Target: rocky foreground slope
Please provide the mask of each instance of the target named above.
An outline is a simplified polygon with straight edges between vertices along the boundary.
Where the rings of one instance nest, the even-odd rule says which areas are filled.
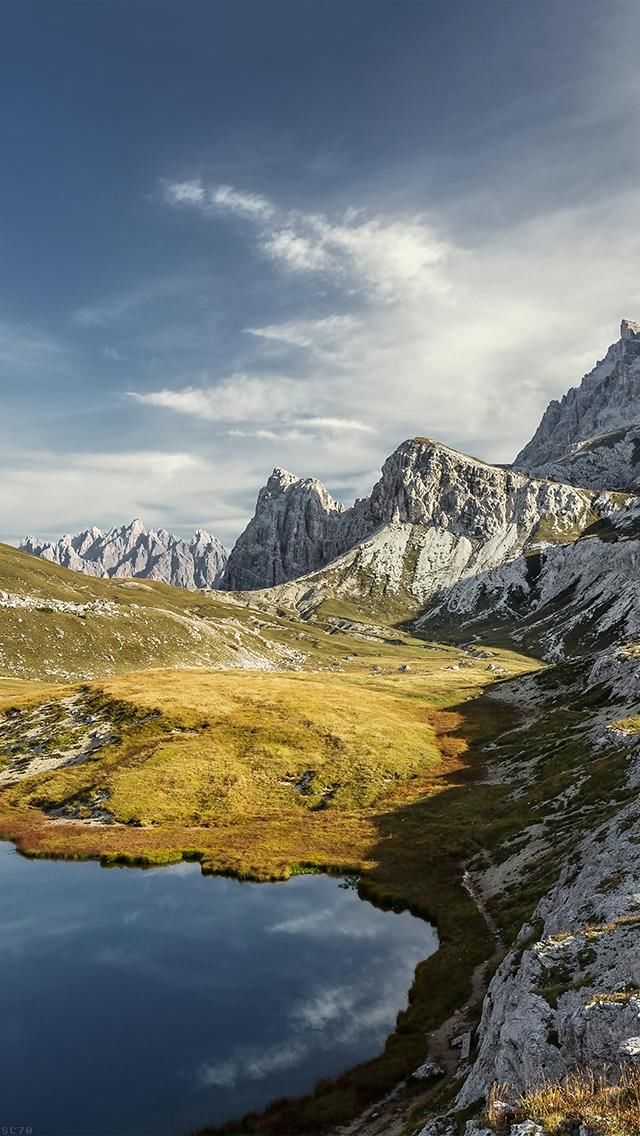
[[[227,560],[227,552],[217,539],[203,530],[197,530],[191,540],[187,541],[177,538],[166,530],[147,530],[138,518],[129,524],[103,532],[97,526],[74,535],[67,534],[54,543],[27,536],[20,544],[20,550],[67,568],[100,577],[119,578],[133,577],[157,581],[188,589],[214,588],[219,585]]]
[[[459,1065],[453,1105],[435,1110],[420,1136],[449,1136],[502,1133],[524,1136],[574,1132],[583,1121],[582,1135],[615,1133],[631,1136],[638,1128],[622,1120],[622,1107],[614,1089],[609,1090],[609,1105],[591,1104],[588,1090],[578,1108],[563,1105],[561,1094],[547,1108],[544,1092],[535,1096],[530,1091],[548,1081],[562,1083],[568,1072],[609,1070],[610,1081],[640,1058],[640,871],[637,850],[640,839],[640,718],[627,716],[640,700],[640,660],[637,644],[631,643],[544,673],[504,683],[500,694],[527,712],[527,725],[498,739],[487,754],[489,778],[510,787],[504,814],[522,807],[524,824],[516,839],[510,838],[490,855],[480,854],[469,864],[475,886],[497,915],[538,890],[543,879],[553,880],[520,930],[489,985],[469,1060]]]

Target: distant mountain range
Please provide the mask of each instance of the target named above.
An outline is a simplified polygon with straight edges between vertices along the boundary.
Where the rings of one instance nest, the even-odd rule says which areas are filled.
[[[219,541],[203,530],[198,530],[190,541],[181,540],[165,530],[146,529],[140,520],[135,519],[130,524],[104,532],[95,527],[74,535],[66,535],[56,542],[43,541],[29,536],[20,543],[20,550],[48,560],[59,565],[95,576],[116,578],[135,577],[162,582],[189,589],[208,589],[218,587],[227,561],[227,552]]]

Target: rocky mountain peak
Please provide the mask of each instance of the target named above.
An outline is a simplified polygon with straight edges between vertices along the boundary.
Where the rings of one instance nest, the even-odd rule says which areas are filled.
[[[231,590],[246,590],[278,584],[319,567],[340,551],[337,519],[342,515],[343,506],[335,501],[321,482],[312,478],[301,479],[277,466],[258,495],[254,516],[231,552],[221,586]]]
[[[281,467],[275,467],[262,490],[265,495],[277,495],[283,492],[291,486],[300,483],[301,479]]]
[[[638,436],[640,420],[640,324],[623,318],[620,328],[620,339],[610,346],[603,359],[583,378],[579,387],[571,388],[561,399],[550,402],[534,436],[515,458],[514,466],[531,474],[595,488],[629,488],[635,485],[640,475]]]
[[[213,588],[219,585],[227,560],[227,552],[218,541],[203,530],[199,530],[190,541],[185,541],[164,530],[147,530],[140,519],[136,518],[131,523],[103,532],[96,526],[74,535],[67,534],[57,541],[43,541],[33,537],[27,538],[20,543],[21,550],[46,559],[65,567],[92,575],[121,578],[136,577],[167,583],[186,588]]]

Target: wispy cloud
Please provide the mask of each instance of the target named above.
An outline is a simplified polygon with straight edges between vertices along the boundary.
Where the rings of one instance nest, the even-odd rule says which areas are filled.
[[[344,418],[331,415],[300,413],[312,403],[330,405],[331,401],[307,383],[284,377],[267,379],[244,375],[235,375],[215,385],[128,393],[137,403],[222,425],[233,423],[225,432],[231,437],[270,440],[301,441],[305,438],[348,433],[370,434],[376,431],[372,425],[355,418]]]
[[[180,182],[161,181],[162,197],[168,205],[198,207],[204,210],[221,210],[258,220],[265,220],[272,216],[275,211],[271,203],[259,194],[245,192],[224,184],[206,187],[200,179],[191,179]]]
[[[359,327],[361,322],[357,317],[350,315],[333,315],[316,319],[302,319],[245,329],[247,333],[255,337],[289,346],[312,349],[322,353],[332,353],[335,347],[337,337],[354,331]]]
[[[121,322],[141,309],[172,297],[184,295],[193,289],[195,282],[185,277],[168,277],[144,284],[132,289],[128,289],[91,304],[78,308],[73,314],[73,322],[82,327],[89,328],[100,327]]]
[[[8,382],[15,376],[46,379],[53,375],[69,369],[69,352],[67,347],[54,336],[28,324],[23,324],[0,320],[0,377]]]
[[[233,1087],[239,1082],[263,1080],[272,1074],[292,1068],[301,1063],[309,1056],[310,1046],[302,1040],[293,1038],[279,1044],[261,1049],[245,1048],[240,1050],[236,1056],[221,1061],[202,1064],[196,1071],[195,1076],[196,1085],[200,1088],[217,1087]]]
[[[393,299],[400,291],[424,296],[445,291],[448,285],[444,266],[454,247],[422,216],[391,218],[350,209],[335,221],[324,215],[294,210],[282,210],[262,196],[227,186],[216,185],[207,187],[199,180],[178,183],[163,183],[163,198],[168,205],[192,207],[207,213],[218,210],[232,212],[254,223],[257,230],[257,245],[266,256],[294,273],[324,273],[355,290],[375,294],[382,299]]]
[[[105,529],[139,515],[148,526],[175,528],[186,534],[201,526],[229,542],[244,524],[250,511],[254,485],[263,471],[228,453],[212,459],[184,451],[67,452],[62,462],[56,453],[20,451],[19,458],[5,447],[0,464],[0,477],[4,486],[3,525],[8,538],[17,540],[29,533],[47,538],[79,530],[99,521]],[[212,487],[232,482],[234,492],[228,496],[212,494]],[[239,507],[237,498],[246,493],[246,508]]]
[[[324,908],[301,916],[294,916],[268,927],[269,932],[274,934],[307,935],[326,937],[375,938],[384,932],[381,924],[375,925],[362,920],[359,912],[355,911],[353,915],[330,908]]]
[[[141,404],[165,409],[215,422],[271,421],[305,403],[305,385],[287,377],[266,379],[238,373],[214,385],[197,388],[191,386],[175,390],[169,389],[147,392],[130,392],[130,397]]]

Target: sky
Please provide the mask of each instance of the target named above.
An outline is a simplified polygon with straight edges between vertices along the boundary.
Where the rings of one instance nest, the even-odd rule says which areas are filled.
[[[578,382],[617,337],[620,318],[640,318],[640,5],[631,0],[228,0],[2,0],[0,15],[0,540],[142,521],[185,535],[202,526],[230,545],[251,516],[258,490],[275,465],[321,481],[346,504],[371,489],[384,458],[407,436],[424,434],[490,461],[510,461],[532,434],[548,401]]]

